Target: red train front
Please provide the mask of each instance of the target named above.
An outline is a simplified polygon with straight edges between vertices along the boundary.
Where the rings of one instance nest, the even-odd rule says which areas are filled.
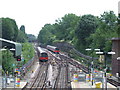
[[[54,46],[47,45],[47,49],[56,54],[59,54],[60,51],[58,50],[60,49]]]
[[[43,48],[39,47],[37,49],[39,60],[39,62],[44,62],[48,61],[48,54],[47,53]]]
[[[60,52],[58,48],[54,48],[56,49],[53,51],[55,54],[59,54],[59,52]]]

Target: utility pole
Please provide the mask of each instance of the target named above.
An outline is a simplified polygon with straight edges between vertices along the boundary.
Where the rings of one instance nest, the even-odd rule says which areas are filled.
[[[105,56],[104,65],[105,65],[104,74],[103,80],[104,86],[103,88],[105,88],[105,90],[107,90],[107,79],[106,75],[107,65],[106,66],[107,63],[106,58],[108,54],[112,54],[111,55],[115,54],[115,52],[96,52],[96,54],[103,55]]]
[[[84,50],[89,51],[91,51],[92,55],[91,68],[91,73],[90,78],[91,76],[92,87],[94,82],[92,81],[94,81],[93,76],[94,72],[94,68],[93,64],[94,66],[93,55],[93,51],[95,50],[96,51],[100,51],[100,49],[95,49],[91,48],[93,49],[89,48]]]

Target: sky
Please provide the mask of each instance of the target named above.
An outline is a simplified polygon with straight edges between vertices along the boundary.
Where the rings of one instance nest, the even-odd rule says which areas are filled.
[[[4,18],[8,17],[14,19],[16,22],[18,26],[19,29],[21,25],[24,25],[27,34],[34,34],[36,37],[39,33],[39,32],[44,25],[49,23],[53,25],[58,18],[62,18],[65,14],[72,13],[77,15],[78,16],[84,15],[87,14],[91,14],[97,16],[99,16],[105,12],[103,11],[110,11],[110,10],[114,11],[115,14],[118,15],[118,3],[120,0],[0,0],[0,17],[4,17]]]

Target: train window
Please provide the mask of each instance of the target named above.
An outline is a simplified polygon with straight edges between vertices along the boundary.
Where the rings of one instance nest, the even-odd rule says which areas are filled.
[[[42,57],[48,57],[47,53],[42,53],[42,55],[41,53]]]
[[[57,47],[56,50],[59,50]]]

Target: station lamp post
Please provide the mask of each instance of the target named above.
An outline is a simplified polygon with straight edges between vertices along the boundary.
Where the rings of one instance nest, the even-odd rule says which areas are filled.
[[[120,57],[118,57],[117,60],[120,60]]]
[[[13,48],[11,48],[10,51],[15,51],[15,49]]]
[[[104,72],[103,83],[104,81],[104,88],[107,90],[107,80],[106,73],[107,67],[106,56],[108,55],[112,55],[116,53],[114,52],[96,52],[96,54],[100,55],[104,55],[105,59],[104,60],[105,67]]]
[[[3,49],[5,48],[1,49],[0,50],[0,51],[4,51],[8,49]]]
[[[92,85],[93,85],[93,73],[94,73],[94,67],[93,66],[94,63],[93,63],[93,51],[99,51],[100,52],[100,49],[91,49],[91,48],[87,48],[87,49],[85,49],[86,51],[91,51],[92,54],[92,61],[91,61],[91,65],[92,67],[91,67],[91,81],[92,81]],[[88,74],[89,74],[89,71],[88,71]],[[88,70],[90,70],[88,69]]]

